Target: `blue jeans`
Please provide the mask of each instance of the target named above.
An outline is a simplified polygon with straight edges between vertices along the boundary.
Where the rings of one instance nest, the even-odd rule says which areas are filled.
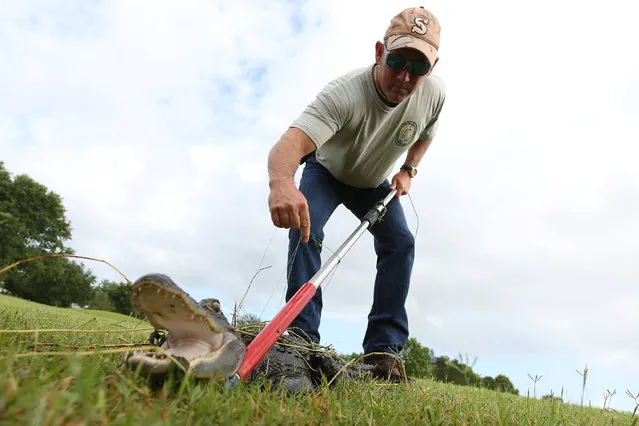
[[[414,259],[414,238],[408,227],[401,203],[394,197],[387,207],[383,220],[375,223],[368,229],[374,237],[374,248],[377,255],[377,271],[374,287],[373,302],[368,318],[368,325],[363,341],[364,354],[375,352],[400,353],[408,338],[408,320],[405,306]],[[390,184],[387,179],[378,188],[366,189],[356,188],[339,182],[312,156],[307,159],[300,182],[300,190],[307,199],[311,222],[311,240],[305,244],[300,242],[301,230],[289,230],[288,271],[286,301],[290,300],[301,286],[309,281],[321,266],[321,244],[324,238],[323,228],[337,207],[342,204],[361,220],[366,213],[388,194]],[[306,334],[315,344],[320,342],[319,328],[322,308],[322,294],[320,286],[312,299],[291,324],[290,328],[302,335]],[[379,357],[371,355],[368,359]]]

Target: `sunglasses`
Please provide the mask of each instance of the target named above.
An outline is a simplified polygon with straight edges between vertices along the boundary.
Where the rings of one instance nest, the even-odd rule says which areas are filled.
[[[401,71],[408,65],[412,76],[422,76],[427,74],[431,67],[430,61],[426,60],[418,60],[410,61],[406,59],[402,56],[396,53],[390,52],[385,47],[386,57],[386,65],[390,68],[396,71]]]

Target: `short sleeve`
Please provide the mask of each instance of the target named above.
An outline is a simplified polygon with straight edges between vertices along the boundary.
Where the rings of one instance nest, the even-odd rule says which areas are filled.
[[[439,117],[445,101],[445,93],[443,84],[440,82],[439,88],[436,99],[433,106],[432,111],[431,117],[426,126],[420,135],[419,140],[433,140],[436,135],[439,123]]]
[[[351,98],[343,85],[332,82],[325,86],[322,90],[291,125],[305,132],[318,148],[320,147],[343,127],[348,119],[352,114]]]

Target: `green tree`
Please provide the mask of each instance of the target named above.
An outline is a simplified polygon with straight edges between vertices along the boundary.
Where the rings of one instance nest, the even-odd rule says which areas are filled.
[[[132,303],[132,294],[131,287],[128,283],[122,282],[116,282],[108,280],[102,280],[99,284],[94,287],[92,291],[92,296],[87,305],[88,308],[120,313],[126,315],[136,316]]]
[[[239,326],[258,323],[262,322],[258,315],[251,313],[246,313],[239,315],[239,316],[237,320],[237,326]]]
[[[73,304],[84,306],[90,299],[92,295],[91,285],[95,282],[95,276],[80,263],[73,262],[66,258],[53,258],[29,262],[19,265],[15,271],[11,270],[4,282],[4,287],[6,291],[15,296],[25,299],[54,306],[69,307]]]
[[[116,312],[115,308],[109,297],[108,293],[105,288],[100,285],[93,287],[92,296],[87,305],[87,308],[99,310],[112,312]]]
[[[503,375],[499,375],[494,378],[490,376],[484,377],[482,380],[482,386],[485,388],[497,391],[502,392],[510,393],[518,395],[519,391],[515,388],[513,384],[507,376]]]
[[[113,307],[114,311],[126,315],[136,315],[132,304],[132,294],[131,287],[128,283],[122,282],[115,282],[107,280],[103,280],[101,284],[105,291]]]
[[[342,354],[344,353],[339,354],[339,357],[343,360],[347,362],[353,360],[359,360],[364,363],[368,360],[365,358],[363,353],[359,353],[353,352],[350,354]]]
[[[495,388],[495,380],[494,378],[490,376],[487,376],[482,378],[482,386],[487,389],[494,390]]]
[[[548,400],[552,401],[563,402],[563,400],[562,398],[555,395],[551,392],[551,394],[547,394],[542,396],[542,400]]]
[[[71,238],[71,226],[65,215],[66,211],[60,196],[26,175],[12,176],[0,161],[0,260],[2,267],[32,257],[60,253],[72,255],[73,251],[65,246],[65,242]],[[59,306],[69,306],[73,303],[84,305],[91,297],[91,286],[96,278],[80,264],[70,261],[66,258],[53,258],[23,263],[0,275],[0,286],[13,295],[38,302]]]
[[[401,356],[404,362],[406,370],[406,374],[413,377],[422,378],[431,378],[434,374],[434,363],[433,365],[434,354],[432,350],[427,347],[421,345],[416,338],[409,338],[402,351]]]
[[[518,395],[519,393],[518,389],[516,389],[511,381],[507,376],[503,375],[499,375],[495,377],[495,385],[494,389],[498,391],[515,394]]]
[[[0,263],[0,267],[7,266],[12,263],[15,256],[14,250],[21,245],[18,233],[19,224],[18,219],[13,213],[14,207],[14,203],[12,195],[13,183],[10,173],[4,167],[3,162],[0,161]],[[0,276],[0,285],[4,278]]]
[[[92,296],[87,305],[88,308],[120,313],[125,315],[136,316],[132,303],[132,294],[131,287],[128,283],[122,282],[116,282],[108,280],[103,280],[92,289]]]
[[[10,193],[11,198],[8,204],[8,209],[4,214],[16,219],[12,221],[13,229],[9,230],[15,232],[20,245],[12,247],[14,259],[48,253],[65,252],[64,241],[71,239],[71,228],[70,223],[65,216],[66,211],[62,203],[61,197],[26,175],[19,175],[14,178]]]
[[[435,373],[434,375],[436,380],[448,383],[452,383],[461,385],[478,386],[482,385],[482,380],[480,376],[472,370],[472,367],[456,359],[451,360],[446,356],[435,357]]]

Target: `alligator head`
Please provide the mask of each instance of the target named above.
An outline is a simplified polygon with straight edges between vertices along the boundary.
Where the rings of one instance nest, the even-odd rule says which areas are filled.
[[[144,314],[156,330],[168,330],[168,337],[162,346],[165,352],[136,352],[129,355],[126,360],[127,366],[134,370],[138,369],[143,376],[160,378],[167,374],[173,363],[172,358],[180,362],[185,368],[187,374],[197,379],[227,380],[237,372],[246,352],[246,347],[220,309],[219,301],[212,299],[206,299],[202,301],[204,305],[199,304],[173,282],[168,276],[161,274],[147,274],[136,280],[132,287],[132,304],[137,313]]]

